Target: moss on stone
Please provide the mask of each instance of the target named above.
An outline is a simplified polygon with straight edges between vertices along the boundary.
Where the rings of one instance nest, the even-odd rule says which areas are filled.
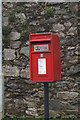
[[[17,8],[16,7],[15,12],[20,13],[21,11],[21,9]]]
[[[2,30],[3,35],[8,35],[11,31],[11,30],[8,26],[4,26],[3,25]]]
[[[15,16],[15,12],[13,11],[9,13],[9,21],[11,22],[15,22],[16,18]]]
[[[25,22],[23,22],[22,25],[22,27],[25,27],[23,28],[27,27],[27,23]]]
[[[69,3],[69,7],[72,8],[76,5],[73,3]]]
[[[10,44],[10,38],[6,36],[5,35],[2,39],[3,41],[4,47],[8,47]]]
[[[22,31],[21,36],[21,40],[25,41],[29,40],[29,32],[27,30],[23,30],[25,31]]]

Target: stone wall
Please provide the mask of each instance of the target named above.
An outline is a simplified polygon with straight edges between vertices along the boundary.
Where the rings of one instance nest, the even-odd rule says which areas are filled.
[[[80,65],[78,61],[78,57],[80,54],[78,51],[79,47],[78,41],[79,42],[77,30],[78,20],[77,22],[78,16],[78,4],[80,3],[3,3],[3,69],[5,85],[5,113],[9,113],[11,115],[15,115],[20,116],[24,115],[30,118],[31,117],[43,117],[44,115],[44,90],[43,83],[31,83],[30,80],[30,73],[29,52],[29,42],[28,37],[29,33],[47,32],[51,32],[56,33],[58,34],[60,38],[61,52],[61,73],[62,77],[61,81],[53,82],[54,83],[49,83],[49,91],[50,113],[50,117],[57,116],[74,114],[74,115],[78,116],[79,85],[79,81],[80,77],[79,78],[80,68],[79,70]]]

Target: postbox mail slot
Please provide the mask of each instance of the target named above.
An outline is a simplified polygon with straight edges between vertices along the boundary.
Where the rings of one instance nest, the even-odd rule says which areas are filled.
[[[32,34],[29,36],[30,54],[30,76],[31,82],[52,82],[58,80],[62,79],[61,78],[61,73],[60,58],[60,40],[58,36],[58,35],[51,33],[41,33],[37,34]]]
[[[35,39],[30,41],[31,43],[38,42],[44,42],[42,41],[46,42],[44,41],[50,41],[50,39]]]

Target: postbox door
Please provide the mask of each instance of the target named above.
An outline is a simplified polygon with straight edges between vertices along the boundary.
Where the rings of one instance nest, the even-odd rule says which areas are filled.
[[[52,70],[53,72],[52,67],[53,69],[52,65],[51,52],[46,52],[48,53],[44,52],[46,53],[40,53],[32,54],[32,59],[31,57],[32,61],[32,64],[31,62],[32,66],[32,71],[33,69],[32,74],[32,81],[34,82],[38,81],[36,82],[52,82],[53,80],[53,79],[52,75],[53,77]]]

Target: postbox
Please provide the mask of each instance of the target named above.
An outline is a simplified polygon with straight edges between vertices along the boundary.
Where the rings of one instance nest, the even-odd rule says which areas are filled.
[[[37,33],[35,34],[30,34],[29,37],[29,43],[30,59],[30,78],[31,82],[52,82],[57,80],[61,80],[61,71],[60,56],[60,40],[57,34],[51,33]]]

